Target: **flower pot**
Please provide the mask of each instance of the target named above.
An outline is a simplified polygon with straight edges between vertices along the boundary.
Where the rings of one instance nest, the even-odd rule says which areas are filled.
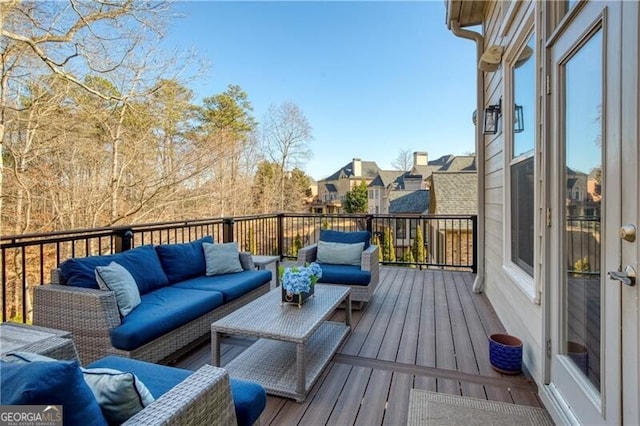
[[[584,374],[588,377],[588,351],[586,347],[579,343],[571,341],[567,342],[567,354]]]
[[[522,369],[522,355],[523,345],[521,340],[514,336],[499,333],[490,335],[489,340],[490,362],[492,367],[497,371],[504,374],[519,374]]]
[[[314,294],[314,286],[311,286],[309,292],[292,293],[282,288],[282,303],[295,304],[301,307],[304,302],[310,297]]]

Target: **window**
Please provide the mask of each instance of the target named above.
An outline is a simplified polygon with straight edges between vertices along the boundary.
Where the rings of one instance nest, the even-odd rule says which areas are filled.
[[[534,253],[534,163],[535,131],[535,113],[536,109],[535,86],[536,77],[535,60],[535,37],[532,33],[526,43],[521,49],[512,65],[513,109],[511,113],[512,120],[522,121],[518,126],[508,125],[504,129],[510,133],[511,139],[509,171],[510,177],[510,261],[529,275],[533,277]]]

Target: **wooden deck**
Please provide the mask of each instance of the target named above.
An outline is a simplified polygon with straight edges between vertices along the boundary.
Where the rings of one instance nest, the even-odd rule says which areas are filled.
[[[524,375],[508,376],[494,372],[489,363],[487,338],[490,333],[505,331],[485,296],[472,293],[471,288],[474,277],[471,273],[384,267],[381,271],[381,281],[374,298],[360,311],[354,311],[352,332],[302,404],[288,399],[270,396],[260,420],[263,425],[325,424],[338,425],[406,425],[410,390],[414,388],[517,404],[541,407],[536,385]],[[193,370],[210,361],[210,347],[208,343],[179,360],[176,366]],[[223,345],[222,366],[252,343],[249,339],[229,338]],[[335,318],[343,318],[344,310],[337,310]]]

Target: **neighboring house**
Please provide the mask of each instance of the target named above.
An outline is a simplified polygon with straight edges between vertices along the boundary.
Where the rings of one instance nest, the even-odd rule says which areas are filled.
[[[477,173],[473,171],[445,171],[433,173],[430,180],[431,185],[428,214],[437,215],[450,215],[465,216],[477,214]],[[473,247],[473,230],[469,221],[454,218],[429,221],[430,258],[433,263],[443,265],[466,264],[472,263],[470,258]]]
[[[476,45],[477,109],[476,143],[478,203],[478,271],[474,291],[484,291],[507,332],[523,340],[523,365],[537,385],[539,396],[557,424],[640,424],[640,302],[640,290],[633,277],[638,268],[640,248],[635,232],[640,220],[640,154],[640,82],[638,69],[640,1],[486,1],[446,0],[447,24],[452,33]],[[436,192],[431,201],[438,205],[442,200]],[[437,193],[438,176],[433,179]],[[582,215],[577,223],[573,214]]]
[[[380,170],[375,162],[365,161],[355,157],[352,161],[344,166],[327,178],[318,181],[318,191],[317,200],[311,205],[312,211],[316,213],[335,214],[343,212],[343,203],[346,193],[355,186],[363,182],[368,184],[378,176]]]
[[[390,171],[380,170],[378,174],[372,182],[368,186],[368,213],[373,214],[389,214],[389,193],[401,185],[401,178],[406,172],[394,170],[395,171]]]

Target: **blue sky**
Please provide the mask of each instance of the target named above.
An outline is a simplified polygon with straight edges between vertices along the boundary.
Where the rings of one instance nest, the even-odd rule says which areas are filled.
[[[431,160],[448,153],[458,155],[474,151],[474,128],[470,118],[475,107],[475,48],[473,42],[457,38],[446,29],[444,1],[409,2],[236,2],[203,1],[176,3],[175,10],[185,16],[174,22],[167,34],[166,45],[196,50],[199,58],[210,63],[209,71],[189,84],[199,99],[222,92],[231,84],[237,84],[246,91],[254,109],[254,117],[260,122],[270,105],[290,100],[301,108],[313,129],[314,139],[309,143],[314,154],[303,169],[314,179],[324,178],[356,157],[377,163],[383,169],[392,169],[391,162],[402,149],[428,152]]]

